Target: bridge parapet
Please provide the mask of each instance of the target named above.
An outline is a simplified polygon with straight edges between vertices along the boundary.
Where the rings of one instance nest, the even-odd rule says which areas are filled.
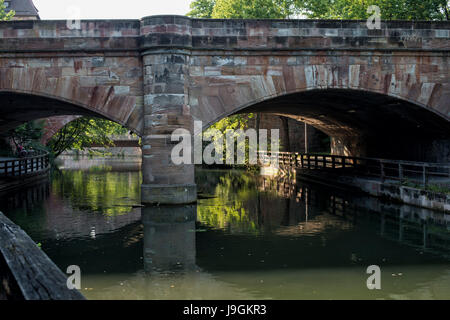
[[[436,22],[383,21],[379,30],[369,30],[366,25],[366,21],[350,20],[337,21],[333,20],[211,20],[197,19],[192,21],[193,47],[198,48],[219,49],[262,50],[271,48],[292,50],[355,49],[359,50],[368,49],[396,50],[415,49],[435,49],[440,48],[448,51],[450,38],[449,32],[450,28],[450,21]]]
[[[80,28],[71,27],[70,22],[59,20],[52,20],[50,21],[40,20],[34,21],[22,21],[0,22],[0,52],[51,52],[81,50],[85,52],[100,51],[137,50],[139,45],[138,38],[140,31],[140,24],[139,20],[92,20],[80,22]]]
[[[78,29],[65,20],[50,20],[0,22],[0,50],[4,52],[27,51],[74,50],[142,50],[148,48],[174,46],[199,49],[255,50],[270,49],[308,50],[323,49],[371,49],[394,50],[420,49],[429,50],[443,49],[448,51],[450,40],[450,21],[383,21],[380,29],[371,30],[367,28],[366,21],[358,20],[237,20],[203,19],[192,19],[182,16],[152,16],[137,20],[81,20]]]

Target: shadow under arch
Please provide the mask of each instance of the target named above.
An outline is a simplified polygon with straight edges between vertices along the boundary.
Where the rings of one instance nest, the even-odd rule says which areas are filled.
[[[68,100],[63,97],[59,97],[33,92],[32,93],[18,90],[9,90],[0,89],[0,133],[5,132],[29,121],[57,116],[86,116],[102,118],[115,122],[123,126],[140,135],[142,130],[140,122],[136,125],[128,121],[134,108],[134,102],[131,104],[125,101],[122,110],[113,110],[107,107],[108,101],[107,96],[113,97],[115,92],[111,91],[98,100],[105,100],[104,103],[99,102],[95,107],[76,101]],[[123,97],[123,99],[129,99],[129,97]]]
[[[204,130],[218,121],[228,116],[241,113],[270,113],[295,119],[311,125],[330,136],[332,140],[332,150],[334,154],[391,158],[407,160],[444,162],[450,161],[450,118],[436,110],[420,103],[399,98],[393,95],[366,90],[341,88],[329,88],[323,89],[317,88],[309,90],[302,90],[280,95],[272,95],[238,106],[231,110],[218,114],[215,119],[205,124]]]

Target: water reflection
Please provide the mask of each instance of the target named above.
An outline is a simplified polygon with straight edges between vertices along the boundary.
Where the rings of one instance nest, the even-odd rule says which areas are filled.
[[[104,171],[106,170],[118,172],[118,171],[127,172],[140,171],[142,162],[142,156],[134,156],[120,157],[116,156],[108,157],[82,156],[77,156],[63,155],[57,158],[56,163],[60,170],[85,170]]]
[[[201,198],[196,206],[162,207],[141,207],[139,198],[140,172],[108,169],[82,164],[90,168],[83,170],[63,170],[52,178],[52,183],[37,186],[1,197],[0,210],[25,229],[62,270],[73,264],[79,265],[83,273],[83,294],[92,299],[334,299],[357,299],[450,298],[449,215],[413,207],[393,204],[356,194],[320,187],[286,179],[276,179],[242,171],[199,170],[196,175]],[[366,267],[374,263],[382,268],[382,290],[376,292],[366,289]]]
[[[197,206],[181,206],[147,207],[142,209],[142,220],[144,227],[144,270],[149,273],[156,272],[162,272],[174,270],[195,270],[196,254],[195,239]]]

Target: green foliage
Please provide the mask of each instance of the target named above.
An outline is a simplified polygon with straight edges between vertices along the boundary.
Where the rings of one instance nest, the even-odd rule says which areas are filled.
[[[52,189],[54,194],[69,199],[73,208],[79,210],[88,210],[94,213],[99,213],[105,216],[117,216],[129,214],[133,210],[133,206],[140,203],[140,182],[142,178],[140,172],[114,172],[105,168],[92,168],[88,171],[78,170],[64,170],[59,172],[55,172],[52,182]]]
[[[6,7],[4,3],[4,0],[0,0],[0,21],[6,21],[10,20],[14,17],[15,13],[16,12],[12,10],[7,13],[6,12]]]
[[[250,154],[256,154],[257,150],[256,147],[259,148],[259,141],[258,132],[254,138],[256,144],[250,144],[251,139],[247,137],[244,139],[238,139],[241,134],[245,134],[248,129],[252,129],[258,131],[254,127],[249,125],[249,121],[255,118],[255,114],[250,113],[248,114],[240,114],[231,116],[218,121],[203,133],[203,149],[210,145],[212,140],[216,152],[224,151],[221,156],[222,164],[226,164],[227,148],[227,136],[228,136],[234,139],[234,163],[233,167],[250,170],[254,170],[260,167],[254,165],[250,165]],[[245,164],[238,164],[238,150],[245,150]],[[271,151],[272,138],[269,130],[267,133],[267,151]],[[215,139],[217,138],[212,130],[220,131],[222,135],[221,139]]]
[[[191,4],[191,10],[187,15],[192,17],[201,18],[218,18],[216,19],[242,18],[246,19],[257,18],[261,19],[265,18],[280,19],[292,17],[298,12],[296,4],[297,0],[213,0],[194,0]]]
[[[40,142],[43,135],[44,121],[30,121],[13,129],[8,132],[6,139],[12,141],[16,148],[17,149],[19,145],[23,146],[27,150],[33,149],[36,150],[45,150],[46,148]],[[17,150],[3,150],[2,154],[9,153],[8,155],[14,155]]]
[[[426,190],[433,192],[446,194],[450,194],[450,187],[446,186],[431,184],[426,187]]]
[[[381,18],[385,20],[449,20],[450,5],[448,0],[194,0],[191,4],[192,11],[187,14],[191,16],[199,18],[266,18],[279,19],[299,17],[304,17],[322,19],[366,19],[371,15],[367,12],[367,8],[372,5],[377,5],[381,11]]]
[[[210,127],[216,129],[224,133],[228,130],[234,130],[245,129],[248,123],[249,119],[253,118],[253,114],[244,115],[240,114],[236,115],[234,115],[223,119],[212,126]]]
[[[211,126],[210,129],[214,129],[220,131],[223,135],[223,141],[218,141],[212,135],[212,141],[217,151],[218,150],[223,150],[222,160],[225,165],[226,159],[226,135],[228,131],[235,140],[235,157],[237,157],[237,150],[241,150],[244,148],[246,152],[245,161],[248,165],[250,146],[248,140],[238,143],[237,137],[240,129],[244,131],[248,128],[248,121],[255,116],[252,114],[244,114],[246,115],[238,114],[240,115],[235,115],[225,118]],[[210,130],[203,133],[204,139],[204,148],[212,142],[205,141],[210,137]]]
[[[56,157],[65,151],[70,150],[84,150],[90,147],[94,144],[106,147],[113,146],[113,142],[110,136],[127,134],[128,130],[122,126],[118,124],[105,119],[85,117],[82,117],[71,122],[63,128],[49,141],[48,146],[55,156]]]
[[[254,0],[250,1],[248,0],[217,0],[212,12],[212,18],[241,18],[248,19],[257,18],[261,19],[265,18],[270,19],[280,19],[292,17],[296,12],[295,0]]]
[[[191,10],[187,15],[188,16],[196,18],[211,18],[215,4],[216,0],[198,0],[191,2],[190,6]]]
[[[447,0],[300,0],[297,2],[302,13],[309,18],[330,19],[367,19],[371,14],[367,13],[367,8],[372,5],[376,5],[380,8],[381,18],[384,20],[449,20],[449,4]]]
[[[44,131],[45,121],[41,120],[37,120],[28,122],[8,131],[5,135],[0,136],[0,156],[9,157],[14,157],[18,156],[18,149],[21,145],[25,150],[29,152],[33,150],[45,151],[49,152],[50,150],[45,146],[41,142],[43,135]]]
[[[201,189],[212,191],[215,197],[209,199],[203,200],[203,205],[198,205],[198,221],[211,227],[219,229],[224,229],[231,225],[234,233],[249,232],[257,235],[260,231],[257,223],[257,219],[251,209],[254,208],[248,203],[254,201],[257,197],[257,188],[255,176],[251,174],[238,171],[221,172],[201,171],[196,173],[201,177],[199,187]],[[217,177],[220,182],[217,183]]]
[[[431,184],[431,183],[426,186],[424,186],[413,181],[411,181],[407,179],[406,179],[401,182],[402,187],[403,186],[418,189],[426,191],[430,191],[432,192],[446,194],[450,194],[450,186],[435,184]]]

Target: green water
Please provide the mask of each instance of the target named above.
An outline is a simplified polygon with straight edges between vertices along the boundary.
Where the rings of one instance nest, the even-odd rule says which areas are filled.
[[[82,273],[82,292],[88,299],[450,299],[450,217],[441,213],[413,207],[394,205],[343,190],[334,190],[310,184],[262,176],[258,174],[238,171],[198,170],[196,176],[201,199],[196,206],[140,208],[140,174],[138,164],[131,165],[127,159],[110,163],[82,159],[63,164],[64,169],[52,175],[51,181],[1,196],[0,210],[25,230],[64,272],[70,264],[80,266]],[[365,271],[370,264],[381,267],[381,290],[369,290],[365,282],[369,276]]]

